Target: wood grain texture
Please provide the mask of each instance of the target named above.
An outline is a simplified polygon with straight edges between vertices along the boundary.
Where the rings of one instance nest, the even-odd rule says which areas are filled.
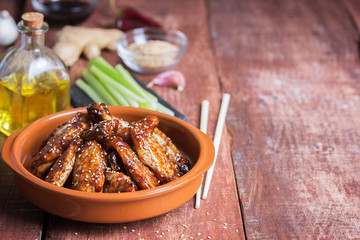
[[[35,207],[22,197],[21,193],[17,189],[15,185],[14,176],[2,160],[0,162],[0,235],[0,239],[40,239],[42,232],[44,212]],[[17,0],[15,1],[0,1],[0,10],[7,10],[16,20],[20,20],[21,12],[25,5],[23,0]],[[0,132],[0,156],[4,141],[6,140],[6,136]],[[6,48],[0,46],[0,55],[4,52]]]
[[[360,2],[355,0],[343,0],[344,4],[349,12],[353,20],[357,27],[357,29],[360,29]]]
[[[1,231],[0,239],[40,239],[42,230],[43,218],[43,212],[39,209],[35,207],[25,200],[15,186],[13,175],[3,161],[0,161],[0,204],[1,208],[0,213],[0,233]]]
[[[194,239],[244,239],[244,234],[236,184],[230,152],[229,137],[225,128],[210,192],[207,200],[201,200],[201,209],[194,209],[194,199],[190,199],[187,203],[165,215],[146,220],[131,223],[119,224],[94,224],[77,222],[65,219],[45,213],[36,208],[40,215],[45,214],[44,224],[40,221],[34,223],[33,231],[26,228],[23,233],[15,234],[8,238],[21,239],[28,233],[31,238],[38,238],[29,233],[38,233],[43,226],[42,239],[105,239]],[[215,64],[211,41],[211,37],[208,26],[208,11],[206,1],[179,0],[173,1],[160,0],[155,2],[143,0],[133,1],[118,1],[123,6],[131,6],[161,22],[165,28],[174,28],[182,31],[189,37],[189,45],[188,50],[182,61],[174,68],[184,73],[188,83],[182,93],[170,88],[153,87],[153,89],[163,98],[174,106],[188,118],[190,123],[199,126],[200,104],[203,99],[210,99],[210,112],[208,134],[212,137],[214,132],[221,99],[221,88]],[[91,27],[97,27],[98,20],[111,19],[115,16],[108,10],[108,1],[101,0],[95,13],[81,25]],[[72,82],[81,75],[81,71],[86,67],[87,61],[81,58],[70,70]],[[56,33],[60,28],[50,26],[45,38],[46,45],[50,47],[54,45]],[[112,64],[122,63],[116,53],[103,51],[101,55]],[[18,223],[16,217],[6,223],[9,229],[16,228]],[[148,82],[155,76],[136,75],[141,81]],[[31,216],[30,212],[22,212],[25,223]],[[6,232],[6,225],[1,225],[0,232]],[[28,0],[26,4],[26,9],[31,10],[31,5]],[[13,201],[14,197],[10,194],[7,201]],[[10,188],[16,189],[12,181]],[[18,198],[27,203],[19,194]],[[18,212],[15,206],[13,212]],[[5,175],[11,174],[8,170]],[[4,186],[0,184],[0,189]]]
[[[279,1],[210,1],[210,23],[219,75],[224,90],[230,92],[233,96],[227,121],[232,138],[231,147],[240,197],[247,239],[360,239],[360,196],[359,131],[359,62],[356,44],[358,35],[345,8],[340,1]]]
[[[360,180],[359,145],[360,71],[358,51],[359,34],[357,10],[359,5],[353,0],[297,0],[249,1],[229,0],[225,1],[205,0],[196,1],[186,0],[166,1],[126,0],[118,2],[122,6],[131,6],[163,23],[166,28],[175,28],[184,32],[189,38],[189,48],[184,58],[175,69],[183,72],[187,80],[187,86],[183,92],[161,87],[153,87],[157,93],[187,116],[191,124],[198,126],[201,100],[210,99],[209,136],[213,136],[222,93],[229,92],[232,97],[208,200],[202,200],[200,209],[194,209],[194,199],[189,200],[186,204],[164,215],[146,220],[122,224],[93,224],[76,222],[47,214],[29,204],[17,191],[11,173],[4,164],[0,164],[0,202],[1,206],[0,225],[1,238],[8,239],[105,239],[231,239],[308,239],[360,239]],[[83,25],[91,27],[96,26],[99,20],[111,19],[115,16],[108,10],[107,0],[102,0],[96,11]],[[82,58],[71,69],[72,82],[79,77],[87,62]],[[103,56],[113,64],[122,63],[116,53],[102,51]],[[46,34],[46,44],[51,47],[55,40],[55,35],[59,28],[54,27]],[[10,12],[16,10],[10,2],[0,1],[0,7],[9,6]],[[141,81],[148,82],[154,76],[136,75]],[[28,0],[24,8],[32,9]]]
[[[150,219],[131,223],[106,225],[100,224],[75,223],[71,221],[50,215],[49,227],[46,233],[46,238],[87,239],[101,239],[105,236],[117,239],[192,239],[228,239],[243,239],[244,235],[234,175],[232,167],[229,145],[224,144],[221,150],[209,197],[206,201],[201,201],[201,209],[194,209],[194,199],[189,200],[186,204],[164,215]],[[221,96],[216,70],[214,64],[209,31],[207,27],[207,13],[205,1],[159,1],[155,4],[145,1],[121,1],[122,6],[131,6],[163,23],[166,28],[174,28],[184,32],[188,36],[190,44],[187,52],[183,59],[175,69],[183,72],[187,80],[186,88],[181,92],[167,88],[153,87],[157,93],[187,116],[191,124],[198,126],[201,101],[206,98],[210,100],[212,108],[209,123],[209,133],[213,133],[220,104]],[[113,64],[121,62],[117,57],[110,53],[104,53],[104,57]],[[139,79],[148,82],[153,76],[136,75]],[[226,132],[223,139],[225,143],[227,139]],[[77,72],[75,65],[71,70]]]

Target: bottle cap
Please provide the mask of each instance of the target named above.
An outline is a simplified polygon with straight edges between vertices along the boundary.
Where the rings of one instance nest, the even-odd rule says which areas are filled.
[[[24,25],[30,28],[41,28],[43,24],[44,16],[43,14],[36,12],[28,12],[23,14],[22,14],[21,18],[22,18]]]

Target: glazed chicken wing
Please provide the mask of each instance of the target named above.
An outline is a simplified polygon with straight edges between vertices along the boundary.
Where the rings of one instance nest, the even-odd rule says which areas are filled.
[[[87,114],[82,112],[77,112],[73,117],[66,121],[62,123],[50,133],[40,146],[39,150],[40,150],[49,142],[56,138],[57,138],[62,134],[63,134],[66,129],[73,123],[83,121],[88,122],[87,118]]]
[[[30,173],[52,184],[86,192],[109,192],[114,193],[135,191],[139,189],[150,189],[177,179],[182,175],[189,171],[190,163],[179,150],[165,133],[158,129],[159,119],[152,115],[139,121],[130,123],[115,116],[110,113],[107,105],[103,104],[92,103],[87,106],[87,113],[78,112],[73,117],[59,125],[42,143],[37,153],[26,166]]]
[[[126,139],[129,136],[128,131],[128,125],[125,126],[123,125],[124,121],[120,121],[117,117],[113,119],[109,120],[103,120],[97,123],[91,128],[86,131],[82,136],[84,139],[88,140],[92,140],[94,139],[100,142],[104,142],[110,140],[111,137],[116,136],[120,136]]]
[[[68,178],[74,166],[76,153],[79,147],[83,142],[82,138],[77,138],[71,141],[69,146],[61,155],[52,166],[50,170],[45,179],[48,182],[56,185],[60,187],[64,185]]]
[[[137,190],[137,186],[133,180],[128,176],[121,172],[119,172],[112,170],[106,170],[105,173],[105,177],[104,192],[107,193],[114,193],[129,192],[133,192]]]
[[[123,162],[124,166],[127,170],[129,174],[136,183],[140,189],[148,189],[153,188],[159,185],[157,178],[154,175],[145,165],[141,163],[134,151],[130,147],[127,143],[126,143],[119,137],[115,137],[107,143],[116,150],[119,154]]]
[[[90,129],[82,136],[86,139],[95,139],[101,142],[108,141],[111,137],[116,136],[120,136],[124,138],[128,138],[128,133],[129,123],[123,120],[112,115],[109,111],[107,105],[103,104],[92,103],[88,105],[87,110],[88,110],[89,118],[96,123],[93,128]]]
[[[124,172],[124,168],[121,157],[119,155],[116,150],[109,150],[107,157],[108,164],[112,170],[120,172]]]
[[[161,183],[167,183],[180,177],[180,173],[173,162],[169,160],[164,151],[156,140],[152,136],[154,128],[158,125],[158,118],[154,116],[151,116],[137,122],[132,123],[130,127],[130,135],[134,144],[136,150],[138,154],[140,161],[147,166],[153,171],[156,178],[160,180]]]
[[[73,189],[88,192],[102,192],[105,179],[106,159],[105,152],[102,148],[100,144],[95,141],[86,141],[79,151],[76,156],[73,173],[72,186]]]
[[[164,151],[166,155],[175,165],[182,175],[189,171],[189,162],[173,143],[170,138],[166,136],[166,134],[157,128],[155,128],[152,136],[153,136],[162,148]]]
[[[80,136],[89,126],[89,124],[83,120],[69,124],[61,131],[52,137],[40,151],[35,156],[31,161],[28,167],[28,169],[31,173],[40,178],[44,177],[55,161],[60,155],[69,145],[71,140],[76,138]]]
[[[114,118],[114,117],[110,112],[107,105],[103,103],[95,103],[93,102],[87,106],[87,111],[90,119],[91,119],[95,122],[99,122],[105,120],[110,120]]]

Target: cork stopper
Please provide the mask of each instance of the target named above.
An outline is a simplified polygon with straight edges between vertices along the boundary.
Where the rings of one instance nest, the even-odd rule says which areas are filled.
[[[44,16],[43,14],[36,12],[28,12],[23,14],[22,14],[21,18],[22,18],[24,25],[30,28],[41,28],[43,24]]]

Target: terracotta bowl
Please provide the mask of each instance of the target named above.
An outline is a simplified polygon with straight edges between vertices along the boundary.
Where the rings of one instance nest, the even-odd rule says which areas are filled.
[[[211,139],[194,126],[177,118],[164,114],[148,110],[128,107],[110,106],[109,109],[112,114],[128,121],[138,120],[149,115],[155,115],[159,117],[160,124],[159,128],[167,134],[183,153],[192,162],[193,166],[189,172],[176,180],[152,189],[126,193],[89,193],[56,186],[39,179],[26,170],[23,165],[27,163],[36,152],[42,140],[56,127],[62,122],[68,119],[78,111],[87,111],[84,107],[61,112],[45,117],[35,122],[24,129],[16,132],[9,136],[3,146],[2,155],[3,159],[14,173],[17,186],[25,198],[38,207],[50,213],[66,218],[80,221],[100,223],[114,223],[127,222],[144,219],[160,215],[170,211],[182,205],[194,196],[201,183],[203,173],[211,166],[214,156],[214,147]]]

